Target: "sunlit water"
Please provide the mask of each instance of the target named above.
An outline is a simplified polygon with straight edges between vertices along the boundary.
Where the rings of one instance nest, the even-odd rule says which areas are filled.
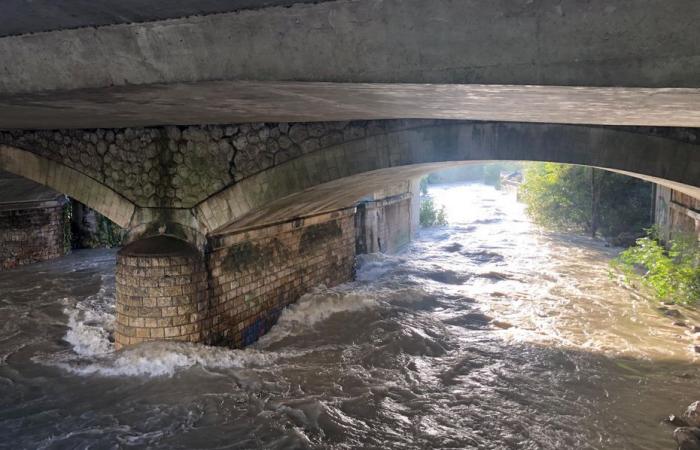
[[[157,342],[114,353],[109,337],[114,319],[114,252],[84,251],[58,261],[0,273],[0,448],[305,448],[672,449],[671,429],[660,420],[700,397],[700,372],[691,351],[693,336],[609,278],[608,261],[617,251],[590,239],[542,232],[528,222],[514,195],[478,184],[433,188],[430,195],[446,206],[451,226],[424,232],[408,250],[398,256],[366,255],[358,260],[357,281],[330,289],[319,287],[284,312],[278,324],[258,343],[244,351]]]

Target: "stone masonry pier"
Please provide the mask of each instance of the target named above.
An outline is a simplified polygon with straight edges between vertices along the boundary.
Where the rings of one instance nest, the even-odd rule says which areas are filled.
[[[8,269],[27,264],[48,260],[65,255],[69,249],[65,234],[66,228],[69,224],[65,221],[64,212],[67,202],[65,196],[53,190],[17,176],[0,171],[0,270]]]
[[[149,340],[173,340],[242,347],[255,341],[275,323],[282,309],[315,286],[322,285],[332,286],[353,278],[356,249],[356,234],[363,235],[365,231],[355,227],[355,207],[272,225],[210,237],[210,248],[204,254],[185,242],[169,237],[153,237],[133,243],[119,251],[117,262],[117,326],[115,340],[118,348]],[[407,228],[412,217],[406,216],[401,218]]]

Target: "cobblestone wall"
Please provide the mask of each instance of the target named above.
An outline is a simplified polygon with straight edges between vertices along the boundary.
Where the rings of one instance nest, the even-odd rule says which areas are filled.
[[[36,207],[24,209],[0,209],[0,270],[6,269],[63,256],[66,252],[64,244],[63,204],[58,204],[48,207]]]
[[[354,209],[343,212],[307,218],[304,223],[292,222],[238,234],[218,237],[215,241],[215,248],[208,257],[211,274],[210,285],[210,342],[241,347],[254,342],[273,325],[282,309],[319,284],[332,286],[352,279],[355,249]]]
[[[174,126],[143,128],[39,131],[13,130],[0,131],[0,143],[26,150],[66,165],[106,185],[139,206],[146,207],[191,207],[230,184],[298,156],[337,144],[391,131],[422,126],[434,122],[418,120],[372,121],[307,123],[261,123],[230,125]]]

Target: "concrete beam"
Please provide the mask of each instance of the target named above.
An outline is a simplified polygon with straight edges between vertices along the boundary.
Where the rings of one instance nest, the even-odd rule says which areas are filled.
[[[203,123],[242,121],[280,121],[383,118],[448,118],[572,123],[700,126],[696,107],[700,88],[700,28],[696,26],[700,5],[696,0],[661,1],[657,0],[501,0],[481,2],[442,0],[341,0],[152,22],[77,29],[0,38],[0,127],[38,128]],[[584,88],[644,88],[639,90],[579,89]]]
[[[144,22],[207,14],[228,12],[246,9],[256,9],[274,6],[287,6],[297,3],[316,2],[325,0],[144,0],[121,0],[117,3],[113,0],[63,0],[59,3],[54,0],[4,0],[3,5],[3,13],[0,17],[0,36],[16,35],[68,29],[138,22]]]
[[[210,82],[148,85],[0,96],[0,128],[48,129],[134,127],[158,125],[215,124],[253,122],[299,122],[413,118],[584,124],[700,127],[700,89],[680,88],[673,89],[557,86],[393,84],[209,81]]]

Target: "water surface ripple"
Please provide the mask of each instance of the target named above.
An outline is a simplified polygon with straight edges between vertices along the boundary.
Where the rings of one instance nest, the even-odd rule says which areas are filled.
[[[87,448],[287,448],[673,449],[673,442],[662,418],[690,403],[700,391],[700,372],[691,351],[692,336],[608,277],[608,261],[618,251],[590,239],[540,231],[528,221],[513,194],[474,184],[436,187],[430,191],[438,204],[445,204],[451,226],[425,232],[401,255],[365,255],[358,258],[357,281],[333,288],[319,287],[286,310],[273,330],[251,348],[237,350],[173,343],[151,343],[114,353],[110,338],[114,320],[114,251],[80,251],[62,260],[0,273],[0,447],[42,449]]]

